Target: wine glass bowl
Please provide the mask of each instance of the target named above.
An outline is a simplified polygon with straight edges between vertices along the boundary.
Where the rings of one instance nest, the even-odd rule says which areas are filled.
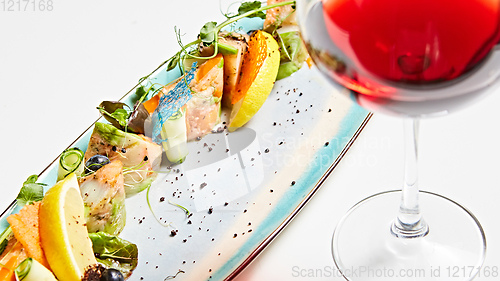
[[[351,1],[313,1],[299,1],[299,21],[304,42],[314,62],[328,80],[346,87],[354,100],[362,106],[370,110],[387,114],[406,117],[424,117],[442,115],[461,109],[490,93],[493,85],[498,83],[500,76],[500,47],[490,42],[498,42],[500,32],[496,31],[493,39],[483,35],[483,44],[475,45],[476,51],[468,56],[467,61],[461,53],[454,52],[446,57],[454,59],[454,63],[441,63],[445,60],[443,52],[451,48],[430,48],[420,47],[421,51],[404,51],[405,47],[398,47],[401,41],[411,47],[413,43],[420,43],[424,42],[428,45],[444,45],[434,30],[429,31],[428,37],[435,40],[429,43],[425,38],[393,40],[392,45],[382,46],[378,38],[396,30],[385,31],[382,35],[365,35],[369,39],[359,40],[350,37],[351,33],[333,28],[334,23],[327,18],[323,3]],[[370,33],[370,25],[359,27],[366,30],[357,32],[358,37]],[[459,45],[465,38],[452,38],[456,40],[447,45]],[[380,7],[392,2],[386,0],[382,1],[361,1],[364,2],[383,2]],[[479,24],[470,33],[482,28]],[[462,19],[460,21],[468,23],[472,20]],[[387,48],[385,56],[380,49]],[[384,15],[390,19],[394,14]],[[498,23],[498,9],[495,15]],[[495,26],[492,22],[484,25]],[[430,57],[439,57],[437,61]],[[352,15],[344,11],[348,17]],[[381,12],[380,9],[371,13]],[[411,37],[409,34],[401,37]],[[444,29],[449,28],[447,24]]]
[[[298,20],[303,40],[313,61],[325,78],[335,84],[343,85],[346,89],[345,93],[360,106],[375,112],[402,117],[405,127],[405,175],[401,190],[392,190],[371,196],[361,201],[349,210],[336,227],[332,241],[332,251],[335,264],[346,280],[399,280],[402,272],[421,273],[410,280],[473,280],[484,262],[486,250],[486,238],[480,223],[468,209],[453,200],[434,193],[420,190],[418,184],[418,120],[423,117],[441,116],[465,107],[492,92],[500,83],[500,0],[489,1],[479,0],[459,1],[443,0],[297,0]],[[460,276],[436,274],[452,267],[471,269]]]

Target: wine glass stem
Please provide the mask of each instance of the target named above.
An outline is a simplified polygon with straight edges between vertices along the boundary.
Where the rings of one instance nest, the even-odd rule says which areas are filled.
[[[419,119],[415,118],[405,118],[404,123],[405,153],[405,166],[404,185],[402,191],[402,197],[398,215],[392,225],[391,230],[392,234],[401,238],[416,238],[425,236],[430,231],[422,216],[420,211],[419,200],[418,173],[418,139]]]

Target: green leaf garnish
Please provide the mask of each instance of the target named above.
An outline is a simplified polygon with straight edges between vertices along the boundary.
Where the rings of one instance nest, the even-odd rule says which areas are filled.
[[[128,122],[128,118],[130,117],[130,113],[128,111],[123,108],[129,106],[125,104],[120,102],[104,102],[99,106],[97,108],[104,117],[110,122],[114,125],[116,125],[113,121],[117,122],[120,126],[125,127],[126,127]],[[105,117],[107,116],[108,118]]]
[[[200,38],[203,43],[207,46],[211,44],[216,41],[217,36],[216,29],[217,23],[215,22],[208,22],[201,28],[200,33]]]
[[[180,58],[180,56],[178,54],[173,57],[172,58],[169,62],[167,66],[167,71],[173,70],[179,62]]]
[[[30,175],[23,184],[23,186],[20,191],[16,199],[16,202],[19,207],[22,207],[28,204],[32,204],[34,202],[41,201],[43,198],[43,187],[47,185],[43,183],[35,183],[38,179],[38,175]],[[12,234],[12,230],[10,226],[4,230],[0,236],[0,254],[2,254],[5,249]]]
[[[17,205],[21,207],[28,204],[32,204],[34,202],[43,200],[43,188],[47,184],[39,183],[35,183],[38,179],[38,175],[31,175],[23,184],[23,186],[16,199],[17,201]]]
[[[136,94],[137,98],[139,98],[139,99],[143,97],[143,96],[147,94],[146,89],[145,91],[145,86],[141,85],[142,86],[137,87],[135,94]]]
[[[127,120],[129,116],[129,113],[124,109],[117,109],[113,113],[109,114],[116,119],[120,124],[121,125],[125,127],[127,124]]]
[[[251,11],[257,10],[261,8],[262,3],[259,1],[254,1],[252,2],[243,2],[239,8],[238,9],[238,15],[241,15]],[[264,19],[266,18],[266,14],[262,11],[261,12],[260,10],[246,17],[250,18],[257,17]]]
[[[92,241],[92,247],[98,261],[108,267],[112,267],[117,269],[123,273],[125,277],[136,268],[138,263],[138,246],[128,241],[104,232],[98,232],[96,233],[89,233],[89,237]]]

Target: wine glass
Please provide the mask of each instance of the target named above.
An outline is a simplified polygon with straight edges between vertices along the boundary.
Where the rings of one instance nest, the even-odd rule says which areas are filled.
[[[339,223],[333,235],[332,249],[335,265],[346,280],[399,280],[410,277],[409,280],[472,280],[479,272],[485,258],[486,242],[484,231],[475,216],[463,206],[446,197],[429,192],[419,191],[417,172],[417,142],[419,119],[423,117],[441,116],[466,106],[488,94],[500,80],[500,0],[471,0],[465,1],[439,0],[297,0],[297,10],[299,23],[303,39],[312,58],[323,75],[333,83],[340,84],[347,88],[351,98],[361,106],[373,111],[402,117],[404,123],[405,145],[405,178],[401,190],[393,190],[373,195],[352,207]]]

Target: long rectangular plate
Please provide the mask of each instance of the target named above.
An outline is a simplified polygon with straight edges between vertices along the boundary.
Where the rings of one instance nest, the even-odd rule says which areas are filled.
[[[224,132],[211,134],[200,140],[188,143],[189,155],[184,163],[169,167],[165,158],[160,170],[167,173],[160,173],[150,189],[126,200],[127,224],[120,237],[137,244],[139,249],[139,264],[129,280],[160,280],[177,275],[176,280],[230,280],[243,270],[284,228],[312,197],[340,161],[372,115],[341,94],[344,89],[330,85],[315,68],[304,67],[289,78],[277,81],[265,104],[249,123],[233,133]],[[40,175],[40,181],[52,186],[56,182],[57,170],[57,161],[53,161]],[[155,83],[166,84],[179,76],[177,71],[166,72],[162,66],[152,75]],[[85,151],[93,128],[92,124],[70,147],[78,147]],[[7,227],[6,217],[18,209],[13,202],[1,215],[0,230]],[[185,206],[193,215],[187,218],[183,210],[168,202]],[[121,99],[130,103],[133,90]],[[244,29],[250,30],[256,25],[253,20]],[[171,236],[171,230],[177,230],[177,235]]]

